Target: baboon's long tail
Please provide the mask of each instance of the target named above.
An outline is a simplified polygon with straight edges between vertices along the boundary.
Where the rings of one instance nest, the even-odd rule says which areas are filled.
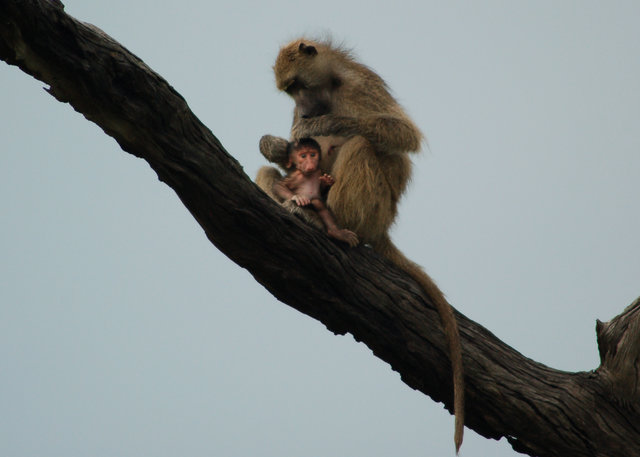
[[[381,254],[397,265],[419,283],[423,290],[437,308],[449,346],[453,377],[455,427],[454,438],[457,454],[462,443],[464,424],[464,383],[462,359],[460,338],[457,323],[452,309],[443,294],[433,280],[425,273],[421,267],[405,257],[403,253],[394,245],[390,239],[386,238],[382,243],[374,247]]]

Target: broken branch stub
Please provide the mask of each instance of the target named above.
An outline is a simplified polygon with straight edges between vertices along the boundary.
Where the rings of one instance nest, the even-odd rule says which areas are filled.
[[[640,299],[639,297],[619,315],[608,322],[597,321],[596,327],[598,346],[601,360],[601,364],[597,371],[601,375],[611,383],[611,393],[614,398],[625,405],[639,404],[640,394]]]

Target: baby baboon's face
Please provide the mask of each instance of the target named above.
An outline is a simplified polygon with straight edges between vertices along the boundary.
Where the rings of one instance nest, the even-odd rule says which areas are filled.
[[[292,153],[290,158],[292,165],[294,165],[296,169],[307,175],[312,173],[318,169],[320,157],[319,152],[315,148],[308,146],[303,146]]]

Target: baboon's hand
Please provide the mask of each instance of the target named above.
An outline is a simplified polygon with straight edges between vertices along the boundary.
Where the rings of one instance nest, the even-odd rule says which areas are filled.
[[[267,160],[271,162],[276,163],[284,167],[288,161],[287,152],[287,147],[288,141],[282,138],[270,135],[265,135],[260,139],[259,146],[260,151]]]
[[[309,205],[311,200],[307,198],[299,195],[295,195],[290,199],[293,201],[299,206],[303,207]]]
[[[321,182],[325,187],[329,187],[335,184],[335,179],[330,175],[325,173],[319,178]]]
[[[323,115],[310,118],[298,118],[292,128],[291,137],[297,139],[318,136],[329,136],[333,135],[337,136],[348,137],[359,134],[357,127],[357,122],[354,118],[329,115]]]

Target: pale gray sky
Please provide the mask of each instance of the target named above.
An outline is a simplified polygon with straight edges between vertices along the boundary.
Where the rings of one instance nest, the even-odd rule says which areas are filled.
[[[635,1],[461,2],[387,2],[383,4],[330,0],[315,8],[300,2],[174,2],[136,1],[87,2],[66,0],[68,14],[101,27],[168,80],[252,176],[264,162],[256,147],[262,133],[288,135],[293,102],[275,90],[271,68],[279,45],[300,34],[329,35],[353,47],[360,59],[380,73],[429,139],[429,149],[416,158],[415,174],[393,234],[396,243],[437,280],[455,307],[527,356],[564,371],[589,370],[598,366],[594,321],[611,319],[640,294],[640,213],[637,202],[640,167],[640,3]],[[3,62],[0,66],[0,414],[0,455],[13,457],[344,456],[453,456],[453,418],[439,405],[403,384],[398,375],[350,336],[334,336],[319,323],[276,301],[245,272],[216,250],[170,189],[159,181],[146,163],[125,153],[97,127],[41,90],[43,85]],[[488,441],[467,429],[462,457],[517,456],[505,442]]]

